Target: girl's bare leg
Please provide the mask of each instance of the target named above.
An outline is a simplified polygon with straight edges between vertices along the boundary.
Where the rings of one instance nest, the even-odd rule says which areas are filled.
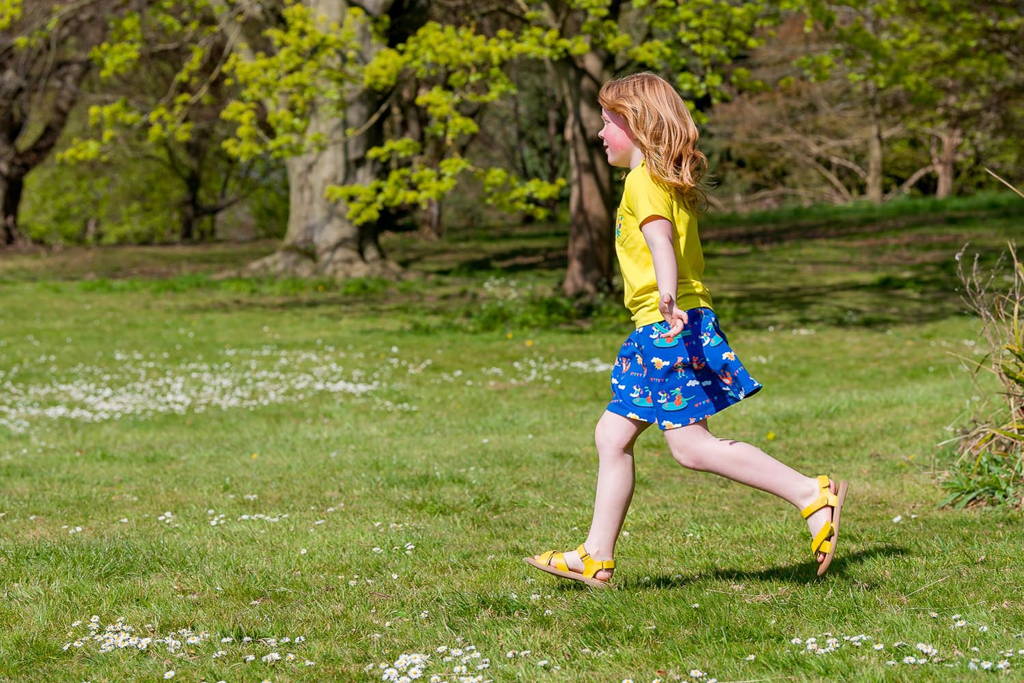
[[[770,456],[756,447],[739,441],[718,438],[709,433],[706,420],[676,429],[666,430],[664,434],[674,458],[683,466],[691,469],[710,472],[773,494],[787,501],[799,510],[804,508],[818,497],[819,491],[816,478],[805,476]],[[810,516],[807,521],[812,535],[831,519],[832,508],[825,507]],[[825,556],[819,552],[818,557],[819,563]]]
[[[633,494],[635,477],[634,470],[633,446],[637,437],[648,427],[649,423],[631,419],[606,411],[599,420],[595,430],[595,439],[599,460],[599,467],[593,516],[590,532],[583,546],[594,560],[613,560],[615,545]],[[584,565],[574,549],[565,553],[565,561],[572,571],[583,571]],[[599,570],[594,576],[599,580],[609,580],[614,570]]]

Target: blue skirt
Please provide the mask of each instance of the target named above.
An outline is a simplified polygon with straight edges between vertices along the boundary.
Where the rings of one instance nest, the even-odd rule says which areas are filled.
[[[656,424],[664,431],[698,422],[759,391],[763,387],[748,372],[731,348],[712,308],[700,307],[687,310],[688,321],[681,333],[673,338],[659,338],[670,329],[664,321],[644,326],[635,330],[622,345],[611,374],[612,399],[606,407],[609,411],[628,418]]]

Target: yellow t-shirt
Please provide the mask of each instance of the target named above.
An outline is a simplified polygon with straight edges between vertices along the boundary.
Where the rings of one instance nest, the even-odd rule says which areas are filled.
[[[701,281],[704,265],[702,249],[699,241],[696,216],[685,207],[675,192],[655,182],[650,176],[645,163],[641,162],[627,174],[622,198],[617,212],[615,230],[615,245],[625,290],[624,303],[630,311],[637,328],[664,320],[658,309],[659,293],[651,254],[640,228],[641,223],[650,216],[657,215],[670,220],[675,228],[673,242],[678,272],[677,307],[684,310],[699,307],[712,307],[710,293]]]

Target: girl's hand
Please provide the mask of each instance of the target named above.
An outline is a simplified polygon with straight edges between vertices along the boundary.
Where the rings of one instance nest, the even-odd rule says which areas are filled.
[[[682,310],[677,307],[673,298],[670,294],[665,294],[659,302],[659,311],[663,316],[664,320],[669,324],[670,330],[666,333],[659,335],[662,337],[674,337],[680,333],[688,322],[688,316],[685,310]]]

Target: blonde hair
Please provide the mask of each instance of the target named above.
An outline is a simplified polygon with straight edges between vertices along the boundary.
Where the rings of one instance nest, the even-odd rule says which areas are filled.
[[[685,206],[691,210],[703,210],[707,204],[706,192],[701,184],[701,179],[707,169],[707,158],[696,146],[699,133],[690,113],[680,95],[667,81],[653,73],[643,72],[608,81],[600,89],[598,100],[603,109],[622,115],[642,153],[652,179],[678,192]]]

